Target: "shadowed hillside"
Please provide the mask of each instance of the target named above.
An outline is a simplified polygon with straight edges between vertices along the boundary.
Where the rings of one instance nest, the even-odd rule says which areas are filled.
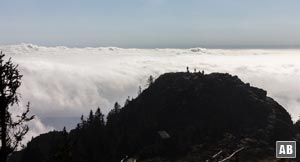
[[[220,161],[228,158],[228,161],[239,161],[243,162],[265,160],[274,160],[275,140],[294,140],[298,126],[294,126],[290,116],[284,108],[271,98],[267,96],[267,92],[244,83],[236,76],[232,76],[228,74],[216,73],[209,74],[189,72],[185,73],[169,73],[162,75],[152,83],[150,79],[149,86],[137,98],[127,101],[122,109],[117,103],[107,117],[106,123],[99,108],[95,113],[90,112],[88,119],[82,119],[77,128],[68,133],[64,131],[60,132],[51,132],[40,136],[32,140],[24,150],[14,155],[11,161],[37,162],[64,161],[84,162],[89,161],[117,162],[127,156],[123,161],[145,161],[167,162],[172,161],[181,162],[204,161]]]

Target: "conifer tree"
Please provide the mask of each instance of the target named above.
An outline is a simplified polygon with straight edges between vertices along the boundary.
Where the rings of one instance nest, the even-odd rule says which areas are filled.
[[[143,87],[139,86],[138,91],[138,97],[142,92],[142,88]]]
[[[152,75],[150,75],[147,81],[148,86],[152,85],[154,81],[154,79]]]
[[[12,118],[12,115],[9,110],[12,105],[18,105],[20,96],[17,92],[17,89],[20,88],[22,75],[19,73],[18,66],[12,63],[11,58],[7,61],[4,60],[4,55],[1,51],[0,56],[0,135],[1,139],[0,158],[0,162],[6,162],[8,155],[18,148],[23,138],[27,133],[29,131],[29,127],[26,123],[34,118],[34,116],[28,116],[30,106],[28,102],[25,112],[17,116],[18,118],[15,122]]]
[[[90,125],[94,120],[94,115],[92,110],[90,110],[89,116],[87,120],[87,121]]]
[[[96,122],[98,122],[102,125],[104,126],[104,115],[102,113],[100,108],[98,107],[95,113],[95,117],[94,117]]]
[[[112,120],[114,120],[114,119],[119,112],[120,112],[121,108],[120,104],[117,102],[115,102],[114,107],[108,114],[107,117],[107,123],[110,124],[111,124]]]

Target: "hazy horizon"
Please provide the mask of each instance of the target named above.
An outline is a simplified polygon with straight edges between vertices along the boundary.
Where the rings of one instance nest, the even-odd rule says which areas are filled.
[[[6,43],[0,44],[0,46],[11,46],[26,45],[30,45],[40,47],[45,47],[49,48],[53,47],[53,48],[57,47],[76,48],[108,48],[112,47],[113,48],[132,49],[191,49],[195,48],[212,49],[226,49],[231,50],[229,49],[236,50],[240,49],[243,50],[265,50],[269,50],[267,49],[273,50],[271,49],[278,50],[287,50],[291,49],[292,50],[296,50],[300,49],[300,45],[299,47],[286,47],[288,46],[282,47],[278,46],[274,47],[264,47],[260,46],[246,47],[230,47],[214,46],[210,47],[200,46],[180,47],[133,47],[135,46],[131,47],[111,46],[108,46],[110,45],[104,46],[99,45],[91,46],[80,46],[62,45],[47,45],[35,43],[26,42],[23,42],[19,43],[10,43],[4,44]]]

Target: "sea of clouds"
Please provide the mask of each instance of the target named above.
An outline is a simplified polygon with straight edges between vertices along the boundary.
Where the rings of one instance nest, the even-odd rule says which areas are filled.
[[[285,107],[295,122],[300,114],[300,50],[284,49],[286,50],[274,49],[270,50],[250,49],[206,49],[202,48],[182,49],[125,49],[113,47],[85,48],[49,47],[45,47],[29,44],[21,44],[19,45],[12,45],[0,46],[0,50],[6,54],[7,58],[11,57],[14,62],[18,64],[20,70],[23,75],[22,84],[19,91],[22,95],[21,109],[29,100],[31,104],[31,112],[36,115],[36,119],[30,123],[30,132],[27,138],[55,129],[62,129],[63,125],[70,129],[74,127],[82,114],[88,114],[89,110],[94,110],[99,106],[103,113],[107,114],[117,100],[122,105],[128,96],[135,97],[137,94],[139,86],[146,87],[147,78],[151,75],[157,77],[161,74],[168,72],[186,71],[187,65],[191,71],[198,70],[203,70],[207,73],[216,72],[227,72],[240,77],[244,82],[248,82],[252,85],[262,88],[268,91],[268,95]],[[21,110],[17,108],[14,113],[15,114]]]

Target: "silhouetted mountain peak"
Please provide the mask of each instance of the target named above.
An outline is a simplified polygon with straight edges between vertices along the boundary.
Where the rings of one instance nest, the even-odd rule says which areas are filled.
[[[121,115],[122,127],[135,137],[131,142],[130,138],[128,143],[137,143],[142,146],[149,145],[157,140],[154,135],[155,131],[164,130],[170,134],[171,138],[173,151],[183,152],[188,150],[195,145],[204,144],[213,146],[212,150],[223,149],[228,149],[232,151],[241,147],[253,148],[251,150],[265,150],[259,153],[270,151],[265,156],[273,155],[275,141],[291,139],[293,135],[293,124],[290,116],[285,109],[271,98],[267,96],[267,92],[261,89],[250,86],[250,84],[242,82],[237,76],[233,76],[229,74],[219,73],[204,74],[205,73],[171,73],[163,74],[140,95],[123,108]],[[146,155],[149,150],[141,153],[140,156]],[[132,150],[139,150],[137,147]],[[152,154],[146,156],[155,156]],[[160,151],[159,155],[164,151]]]

